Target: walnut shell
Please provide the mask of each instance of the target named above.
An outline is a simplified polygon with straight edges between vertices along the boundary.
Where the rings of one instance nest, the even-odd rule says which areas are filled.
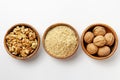
[[[105,38],[107,42],[106,41],[106,45],[110,45],[109,46],[113,45],[114,41],[114,37],[112,33],[107,33],[106,35],[105,33]]]
[[[94,35],[93,33],[89,31],[88,33],[87,31],[84,37],[84,41],[87,43],[91,43],[93,41]]]
[[[99,48],[92,43],[91,43],[87,45],[87,52],[88,50],[89,54],[93,54],[97,53],[98,49]]]
[[[96,36],[100,35],[104,36],[106,33],[106,32],[105,28],[100,26],[96,26],[93,30],[94,35]]]
[[[96,36],[93,41],[93,42],[96,46],[101,47],[105,45],[106,43],[106,41],[104,37],[102,36]]]
[[[102,57],[106,56],[110,54],[110,48],[107,46],[105,46],[98,49],[98,56]]]

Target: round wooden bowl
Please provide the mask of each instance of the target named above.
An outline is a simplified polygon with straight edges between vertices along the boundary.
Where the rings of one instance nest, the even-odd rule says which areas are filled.
[[[38,50],[40,46],[40,38],[39,34],[36,30],[35,28],[28,24],[24,23],[18,23],[20,24],[16,24],[11,27],[7,32],[4,38],[4,46],[9,55],[13,57],[14,58],[21,60],[24,60],[30,58],[34,55],[35,55]],[[17,26],[24,26],[28,28],[31,28],[36,34],[38,42],[38,44],[36,48],[33,53],[32,53],[29,55],[25,57],[21,57],[13,55],[8,49],[8,47],[6,43],[6,37],[9,33],[13,31],[13,29]]]
[[[93,24],[87,27],[82,34],[81,39],[81,45],[83,50],[86,54],[92,58],[97,60],[101,60],[106,59],[112,56],[115,52],[118,46],[118,38],[116,32],[109,26],[105,24],[97,23],[99,24]],[[93,55],[89,54],[89,53],[86,49],[87,43],[85,43],[84,38],[85,33],[88,31],[92,31],[95,26],[101,26],[105,28],[106,30],[106,32],[110,32],[114,35],[115,41],[114,39],[114,43],[111,47],[110,45],[111,53],[110,54],[104,57],[100,57],[97,55]]]
[[[51,56],[58,59],[65,59],[72,56],[74,53],[75,55],[75,53],[77,50],[79,46],[79,36],[77,32],[71,25],[64,23],[57,23],[55,24],[54,24],[47,28],[45,32],[44,33],[42,40],[43,46],[46,52]],[[58,26],[66,26],[73,30],[75,33],[77,39],[77,43],[76,48],[75,48],[73,53],[70,55],[66,57],[58,57],[53,55],[48,51],[47,50],[45,46],[45,39],[48,32],[52,29]]]

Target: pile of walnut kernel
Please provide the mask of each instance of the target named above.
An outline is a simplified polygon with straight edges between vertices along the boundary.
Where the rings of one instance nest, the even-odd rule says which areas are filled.
[[[96,55],[100,57],[104,57],[109,55],[111,51],[111,47],[114,43],[114,36],[111,32],[107,32],[105,28],[102,26],[95,26],[95,29],[94,27],[92,31],[87,31],[84,36],[84,40],[87,45],[86,48],[89,54],[94,55]]]
[[[33,53],[36,48],[38,43],[36,33],[30,28],[26,26],[16,26],[8,35],[7,34],[5,38],[6,40],[6,44],[8,48],[8,49],[11,53],[12,54],[19,57],[26,57]]]

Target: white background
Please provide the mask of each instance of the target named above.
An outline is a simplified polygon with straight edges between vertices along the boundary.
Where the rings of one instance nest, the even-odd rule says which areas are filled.
[[[3,43],[3,39],[6,32],[11,26],[17,23],[27,23],[35,27],[39,33],[41,38],[44,32],[48,26],[55,23],[62,22],[67,23],[71,25],[78,31],[80,37],[85,28],[91,24],[96,23],[105,23],[111,26],[116,32],[119,38],[120,36],[120,0],[0,0],[0,80],[120,80],[120,56],[119,52],[120,52],[119,45],[116,52],[111,58],[104,60],[101,61],[92,59],[86,55],[83,51],[80,46],[76,54],[70,58],[65,60],[61,60],[55,59],[49,56],[44,50],[42,46],[42,44],[37,54],[31,59],[25,61],[17,60],[8,55],[4,47]]]

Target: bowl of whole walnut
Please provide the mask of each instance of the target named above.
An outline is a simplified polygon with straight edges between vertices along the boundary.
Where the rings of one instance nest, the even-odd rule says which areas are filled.
[[[112,56],[116,50],[118,45],[118,40],[116,32],[109,26],[105,24],[103,24],[99,23],[101,24],[93,24],[87,27],[82,34],[81,38],[81,42],[82,48],[86,54],[92,58],[99,60],[106,59]]]
[[[4,38],[4,44],[5,48],[8,53],[8,54],[17,59],[19,59],[23,60],[27,59],[31,57],[38,51],[40,44],[40,38],[38,33],[31,25],[23,23],[21,23],[19,24],[13,25],[7,32]]]

